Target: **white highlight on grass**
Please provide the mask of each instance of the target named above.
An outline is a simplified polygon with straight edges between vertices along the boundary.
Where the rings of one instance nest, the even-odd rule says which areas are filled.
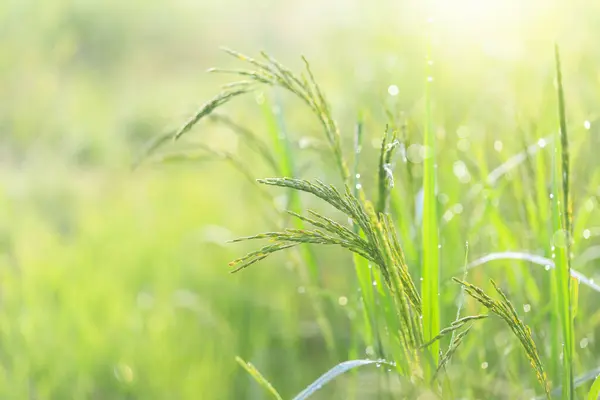
[[[586,120],[585,122],[584,120],[584,127],[587,131],[588,130],[591,128],[591,124],[590,121]]]
[[[543,266],[548,270],[555,267],[555,264],[553,260],[537,255],[520,252],[509,252],[491,253],[477,259],[468,264],[467,269],[472,269],[492,261],[503,260],[513,260],[528,261],[534,264]],[[594,280],[587,277],[581,273],[571,268],[571,277],[577,279],[582,284],[590,288],[599,293],[600,293],[600,286],[594,282]],[[598,254],[594,254],[594,256],[600,257],[600,250]]]

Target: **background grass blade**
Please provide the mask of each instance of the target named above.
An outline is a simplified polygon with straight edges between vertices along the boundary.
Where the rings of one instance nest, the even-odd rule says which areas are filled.
[[[283,109],[280,103],[273,103],[265,96],[262,106],[263,117],[266,123],[269,136],[273,145],[275,157],[278,164],[278,169],[283,176],[296,177],[296,164],[283,117]],[[308,293],[315,312],[318,324],[329,351],[333,354],[337,352],[332,328],[330,323],[325,316],[323,301],[315,294],[314,289],[321,286],[321,276],[315,253],[310,246],[301,246],[299,252],[304,264],[302,279],[309,284]],[[295,213],[302,212],[301,198],[296,190],[288,190],[287,209]],[[301,219],[292,218],[296,229],[304,229],[304,223]]]
[[[368,365],[372,365],[375,364],[380,366],[383,365],[393,367],[395,364],[384,360],[366,360],[354,360],[342,362],[329,370],[308,386],[301,392],[292,399],[295,400],[305,400],[311,396],[326,384],[342,374],[352,369]]]

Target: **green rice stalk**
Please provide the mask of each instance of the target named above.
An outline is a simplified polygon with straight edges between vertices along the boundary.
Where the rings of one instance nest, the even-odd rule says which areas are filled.
[[[461,285],[468,294],[484,306],[491,312],[495,314],[505,321],[510,328],[521,343],[539,382],[541,385],[548,399],[550,398],[550,389],[547,377],[529,327],[522,322],[513,306],[504,293],[493,280],[490,280],[496,291],[500,296],[502,300],[495,300],[489,296],[480,288],[467,282],[462,281],[454,277],[453,280]]]
[[[271,178],[258,180],[262,183],[307,192],[327,202],[353,220],[358,226],[362,234],[358,234],[349,228],[315,212],[310,212],[310,217],[292,214],[316,229],[289,229],[278,232],[269,232],[235,240],[245,240],[268,239],[273,243],[231,262],[230,266],[235,266],[239,270],[265,258],[272,253],[300,244],[306,243],[341,246],[366,259],[378,267],[388,291],[380,299],[388,299],[394,303],[383,304],[385,309],[394,310],[394,319],[399,318],[398,336],[402,357],[398,360],[406,363],[404,371],[410,371],[415,375],[420,369],[419,353],[418,349],[423,342],[419,317],[421,313],[421,299],[411,278],[389,216],[382,214],[377,215],[371,203],[367,201],[362,201],[353,196],[349,188],[343,194],[333,187],[317,181],[313,183],[302,180],[286,178]]]
[[[571,299],[570,257],[572,236],[569,189],[569,154],[563,89],[559,50],[556,44],[555,50],[559,127],[558,137],[555,141],[555,152],[554,156],[552,205],[553,237],[553,250],[555,259],[554,280],[553,287],[555,291],[554,296],[556,300],[556,313],[561,323],[563,350],[562,384],[563,388],[562,395],[563,399],[574,399],[573,349],[574,345]]]
[[[382,141],[379,160],[378,171],[378,194],[377,213],[386,213],[387,211],[391,189],[394,187],[394,183],[392,159],[395,150],[399,143],[397,139],[395,130],[391,135],[387,126]]]

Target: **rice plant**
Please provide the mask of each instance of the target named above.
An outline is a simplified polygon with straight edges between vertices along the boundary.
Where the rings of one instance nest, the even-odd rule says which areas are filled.
[[[306,59],[303,72],[297,75],[266,53],[261,53],[261,61],[230,50],[225,52],[249,64],[253,69],[230,70],[214,69],[210,71],[237,75],[243,79],[226,85],[221,93],[208,102],[187,122],[169,136],[174,140],[181,138],[202,118],[209,117],[230,127],[247,140],[253,149],[262,156],[275,172],[285,176],[255,180],[261,186],[279,187],[289,192],[288,213],[295,227],[279,229],[236,239],[232,242],[253,241],[266,241],[262,247],[230,262],[233,272],[238,272],[281,251],[301,247],[310,272],[312,283],[318,284],[318,265],[310,246],[335,246],[351,252],[361,296],[365,332],[362,336],[365,342],[377,344],[377,360],[349,360],[337,365],[300,393],[298,399],[306,398],[337,376],[355,367],[373,364],[386,364],[400,376],[409,378],[412,385],[420,389],[433,391],[439,396],[450,396],[451,387],[439,382],[450,362],[470,338],[473,327],[489,318],[488,314],[461,316],[461,301],[455,320],[446,328],[440,328],[440,272],[435,143],[431,111],[431,55],[427,59],[425,95],[423,194],[423,217],[421,223],[421,264],[417,269],[422,279],[420,290],[415,283],[389,205],[393,200],[395,152],[404,145],[395,127],[386,127],[381,141],[376,175],[376,200],[371,202],[361,183],[359,169],[362,146],[362,122],[357,123],[354,141],[354,161],[352,172],[348,169],[337,123]],[[565,233],[565,251],[552,262],[539,256],[515,252],[491,254],[469,263],[466,259],[463,280],[453,278],[466,293],[507,324],[520,343],[546,398],[550,398],[551,388],[543,362],[530,329],[521,319],[506,295],[492,279],[492,285],[501,300],[495,300],[479,287],[466,281],[468,269],[499,259],[524,259],[547,266],[554,266],[554,288],[557,292],[557,315],[561,318],[564,336],[571,345],[565,345],[563,361],[564,376],[562,393],[565,398],[572,398],[574,389],[572,368],[572,309],[569,303],[573,297],[569,288],[570,277],[579,275],[589,287],[595,288],[595,284],[568,266],[571,229],[569,201],[569,164],[561,76],[557,50],[557,63],[561,133],[556,143],[560,143],[560,164],[556,163],[553,209],[554,227]],[[280,87],[301,99],[321,125],[344,189],[316,180],[300,179],[294,167],[293,154],[277,128],[272,128],[273,143],[278,150],[273,153],[262,141],[245,128],[220,115],[211,115],[217,108],[236,97],[250,92],[262,85]],[[350,224],[341,223],[323,213],[302,209],[299,193],[306,193],[327,204],[345,216]],[[319,298],[310,297],[321,322],[322,333],[333,350],[333,337],[319,305]],[[280,395],[252,366],[242,363],[252,376],[276,398]],[[491,173],[488,184],[493,185],[506,171]],[[148,148],[153,151],[166,142],[163,136]],[[269,126],[274,127],[277,123],[267,111]],[[562,176],[562,187],[557,186],[557,176]],[[558,193],[564,206],[559,209]],[[508,168],[513,168],[527,156]],[[471,199],[479,193],[472,192]]]

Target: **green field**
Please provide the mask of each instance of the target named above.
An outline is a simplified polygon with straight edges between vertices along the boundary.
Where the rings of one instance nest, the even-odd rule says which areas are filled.
[[[535,372],[544,369],[553,397],[596,400],[590,388],[600,370],[600,168],[597,151],[600,147],[600,1],[390,1],[160,1],[4,0],[0,5],[0,399],[274,399],[236,360],[237,356],[255,366],[284,399],[292,399],[327,370],[346,360],[379,360],[337,377],[312,395],[311,399],[528,399],[546,396]],[[232,275],[229,262],[264,246],[309,241],[310,224],[286,213],[285,209],[315,219],[344,236],[334,244],[329,236],[276,253]],[[288,188],[301,183],[259,184],[255,179],[285,177],[333,185],[369,215],[364,224],[337,207],[310,194]],[[149,143],[180,128],[218,93],[250,86],[224,84],[266,77],[277,84],[254,84],[251,91],[217,108],[175,140],[147,153]],[[453,277],[480,287],[498,303],[487,308],[463,290]],[[223,45],[269,64],[270,73],[219,50]],[[506,294],[519,318],[497,316],[506,305],[490,279]],[[276,232],[269,241],[228,242],[263,232]],[[205,72],[211,67],[252,71],[254,76]],[[457,327],[423,351],[418,348],[446,327]],[[485,314],[489,317],[456,325],[458,308],[461,317]],[[562,82],[557,79],[555,43],[560,50]],[[323,97],[319,95],[301,56],[305,56]],[[260,55],[264,50],[285,68]],[[558,101],[564,88],[564,108]]]

